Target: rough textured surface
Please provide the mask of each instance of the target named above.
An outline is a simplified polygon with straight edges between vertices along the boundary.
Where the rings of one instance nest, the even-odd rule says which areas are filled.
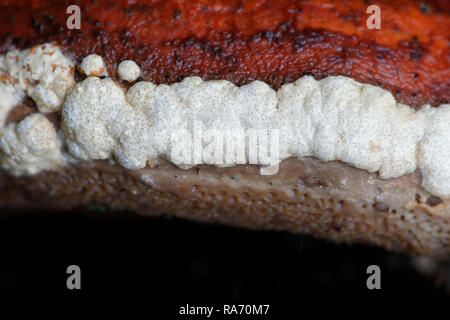
[[[87,76],[98,76],[107,75],[106,68],[102,57],[98,55],[94,54],[92,54],[85,57],[84,57],[80,65],[79,66],[79,70],[84,74]]]
[[[139,78],[140,74],[140,69],[139,67],[134,61],[130,60],[126,60],[121,62],[118,66],[118,74],[119,78],[128,82],[133,82]]]
[[[40,172],[48,170],[58,170],[66,164],[67,159],[62,152],[62,142],[51,122],[43,115],[35,113],[28,116],[22,121],[17,124],[11,123],[3,130],[0,131],[0,164],[3,169],[10,174],[15,176],[30,175],[34,175]]]
[[[64,55],[56,44],[48,44],[37,45],[21,51],[16,49],[10,50],[5,54],[0,56],[0,79],[2,86],[6,85],[10,87],[7,94],[0,86],[0,96],[3,101],[1,104],[5,104],[5,100],[10,101],[19,102],[24,98],[25,94],[33,99],[40,112],[49,113],[59,111],[66,95],[71,90],[75,83],[74,76],[74,66],[71,60]]]
[[[101,160],[115,158],[121,165],[129,169],[145,168],[147,161],[164,158],[181,167],[187,168],[199,164],[209,164],[218,166],[241,164],[277,165],[279,161],[291,157],[313,156],[325,161],[339,160],[369,172],[378,172],[383,179],[396,178],[420,168],[428,191],[437,196],[450,198],[450,126],[450,104],[431,109],[429,104],[417,112],[402,104],[397,104],[393,96],[387,91],[375,86],[359,83],[347,77],[328,77],[317,82],[313,77],[305,76],[293,83],[284,85],[277,92],[258,80],[238,88],[226,80],[203,81],[198,77],[189,77],[172,85],[155,85],[149,82],[139,82],[125,93],[124,89],[109,78],[105,79],[90,77],[79,83],[66,99],[62,112],[62,127],[68,149],[76,158],[87,160]]]
[[[379,0],[383,14],[382,31],[370,31],[365,28],[367,2],[361,0],[341,1],[229,1],[213,0],[209,2],[195,1],[127,1],[77,0],[82,10],[82,30],[69,31],[65,28],[66,8],[72,1],[50,1],[2,0],[0,6],[0,37],[0,53],[13,48],[32,48],[35,44],[53,41],[63,46],[63,51],[79,63],[83,57],[95,52],[104,57],[109,72],[115,77],[117,64],[124,59],[132,59],[141,66],[143,79],[161,83],[172,83],[194,74],[206,79],[227,79],[238,85],[261,79],[276,88],[308,73],[320,78],[330,75],[346,75],[364,83],[379,85],[395,94],[397,101],[416,107],[426,103],[436,106],[449,100],[449,29],[442,26],[449,25],[449,3],[445,1]],[[364,241],[402,250],[445,256],[449,253],[448,202],[429,195],[419,187],[420,177],[416,172],[395,180],[379,181],[376,176],[342,165],[329,172],[323,168],[334,164],[296,162],[294,166],[274,177],[245,174],[246,167],[226,169],[199,168],[198,174],[194,171],[185,172],[170,166],[163,169],[146,169],[143,177],[115,166],[95,164],[91,169],[86,164],[35,177],[15,179],[4,175],[0,177],[0,207],[21,208],[62,209],[96,201],[106,204],[113,209],[120,208],[155,214],[165,211],[191,218],[253,227],[286,229],[346,241]],[[352,176],[357,171],[352,195],[345,192],[343,174]],[[202,180],[202,173],[211,169],[211,180]],[[255,179],[267,187],[259,189],[250,183]],[[237,176],[243,184],[231,185]],[[179,177],[184,177],[182,182],[172,183]]]
[[[116,75],[117,66],[122,60],[129,59],[136,61],[142,69],[142,78],[158,83],[173,83],[187,76],[197,75],[205,79],[225,79],[239,85],[258,79],[278,88],[281,84],[294,81],[305,74],[313,74],[319,78],[329,75],[346,75],[364,83],[378,84],[395,94],[397,101],[413,106],[419,106],[426,103],[437,105],[450,100],[449,79],[449,27],[449,1],[383,0],[377,1],[382,13],[382,30],[367,30],[366,25],[368,3],[362,0],[311,0],[293,1],[287,0],[229,1],[221,0],[205,1],[177,0],[157,1],[145,0],[133,1],[77,0],[82,12],[81,30],[68,30],[65,26],[67,15],[65,10],[73,0],[55,1],[2,0],[0,4],[0,21],[6,21],[0,25],[0,53],[14,46],[23,48],[54,40],[79,63],[85,56],[94,53],[104,57],[110,74]]]
[[[33,177],[13,179],[6,176],[0,177],[0,206],[6,209],[70,209],[89,204],[103,205],[110,209],[123,209],[151,215],[166,213],[189,219],[263,229],[279,229],[305,233],[338,241],[370,243],[396,250],[446,257],[450,251],[450,232],[449,201],[435,201],[420,186],[420,177],[416,172],[397,179],[383,180],[374,175],[337,162],[323,163],[312,158],[306,158],[302,160],[288,159],[281,163],[280,172],[274,176],[260,176],[255,166],[241,166],[221,169],[208,166],[199,166],[186,171],[162,161],[153,167],[133,172],[104,162],[84,163],[56,172],[46,173]]]

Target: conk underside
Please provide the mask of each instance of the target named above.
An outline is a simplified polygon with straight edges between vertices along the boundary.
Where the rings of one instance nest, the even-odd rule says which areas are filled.
[[[32,2],[33,13],[20,2],[1,4],[0,18],[13,21],[0,27],[0,138],[0,206],[8,210],[39,209],[67,210],[96,202],[112,210],[127,210],[153,215],[165,213],[187,218],[254,228],[289,230],[341,241],[371,243],[394,249],[446,257],[450,251],[450,176],[449,31],[441,26],[450,22],[447,6],[436,3],[425,8],[416,1],[381,2],[386,29],[362,31],[357,18],[359,2],[353,1],[344,8],[339,1],[324,7],[321,1],[265,2],[257,6],[219,1],[195,6],[191,3],[139,1],[127,7],[121,2],[114,3],[82,1],[85,26],[78,30],[58,30],[57,25],[65,26],[66,13],[49,5],[50,1]],[[310,16],[313,9],[328,17],[319,23]],[[18,18],[30,22],[15,29],[10,28]],[[411,24],[406,26],[403,15],[407,12]]]

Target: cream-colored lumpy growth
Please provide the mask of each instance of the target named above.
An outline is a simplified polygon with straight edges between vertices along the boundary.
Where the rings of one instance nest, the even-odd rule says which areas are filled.
[[[90,77],[77,85],[68,97],[65,102],[62,114],[63,120],[62,124],[65,135],[67,148],[71,154],[80,159],[86,160],[99,159],[108,159],[114,156],[125,168],[134,169],[145,167],[147,160],[152,156],[147,152],[151,146],[150,136],[148,133],[151,128],[147,119],[139,109],[130,105],[126,99],[124,90],[109,78],[102,80],[96,77]]]
[[[422,184],[424,188],[432,193],[443,197],[450,198],[450,104],[442,105],[438,108],[426,108],[422,110],[426,118],[425,135],[420,143],[418,156],[419,164],[423,178]]]
[[[60,110],[64,99],[67,94],[75,84],[73,76],[74,66],[70,60],[62,52],[58,46],[50,44],[43,44],[23,51],[16,50],[12,50],[0,56],[0,91],[0,95],[5,96],[5,92],[9,91],[9,102],[13,99],[14,103],[9,103],[10,107],[16,104],[25,94],[34,100],[40,112],[52,112]],[[8,89],[4,90],[7,85]],[[5,109],[4,105],[1,109]]]
[[[310,77],[303,77],[294,83],[282,86],[278,92],[279,103],[279,122],[285,126],[290,140],[283,144],[291,147],[290,156],[314,156],[325,161],[340,160],[371,172],[378,171],[383,178],[390,178],[397,177],[415,170],[417,166],[416,156],[418,143],[422,138],[424,133],[424,118],[422,113],[414,111],[405,105],[397,104],[391,94],[385,90],[371,85],[362,84],[345,77],[330,77],[317,81]]]
[[[0,56],[0,166],[9,173],[17,176],[28,175],[33,175],[46,170],[55,170],[65,165],[68,158],[63,152],[63,144],[62,139],[53,125],[42,113],[59,111],[67,94],[76,83],[73,76],[74,64],[62,52],[58,46],[51,44],[43,44],[22,51],[12,50]],[[26,96],[32,98],[37,106],[39,113],[31,114],[18,123],[11,123],[4,127],[9,112]]]
[[[143,168],[148,160],[164,157],[181,167],[204,163],[222,166],[223,162],[205,154],[191,158],[187,163],[173,151],[178,140],[173,140],[174,132],[181,130],[189,142],[198,129],[219,131],[259,129],[279,130],[280,134],[278,161],[291,157],[314,156],[324,161],[339,160],[370,172],[379,172],[382,178],[394,178],[421,168],[424,176],[424,185],[430,192],[443,197],[450,197],[450,187],[448,183],[450,175],[450,162],[448,158],[450,143],[450,127],[446,121],[450,115],[450,109],[447,104],[433,110],[427,105],[417,112],[405,105],[398,104],[390,93],[378,87],[359,83],[347,77],[328,77],[319,81],[307,76],[293,83],[282,86],[277,92],[258,80],[239,88],[226,80],[204,81],[197,77],[190,77],[171,85],[157,85],[147,82],[139,82],[126,91],[110,79],[89,78],[78,84],[76,88],[67,98],[63,108],[63,129],[70,152],[80,159],[106,159],[114,155],[121,165],[131,169]],[[208,149],[210,142],[201,139],[201,149]],[[259,165],[274,165],[261,160]],[[244,162],[249,160],[247,155]]]
[[[33,113],[17,124],[11,122],[3,131],[0,138],[0,161],[1,167],[16,176],[29,175],[33,175],[45,170],[57,170],[66,164],[67,160],[61,150],[62,144],[52,123],[44,116],[38,113]]]
[[[238,87],[225,80],[204,81],[198,77],[190,77],[171,85],[157,85],[144,81],[136,83],[127,90],[114,80],[90,76],[76,85],[73,76],[74,65],[56,45],[44,44],[22,51],[12,50],[0,56],[0,163],[3,169],[15,175],[27,175],[58,168],[69,161],[67,151],[78,160],[114,159],[127,169],[137,169],[145,167],[149,161],[164,157],[183,168],[203,163],[220,166],[248,163],[271,166],[288,157],[314,156],[324,161],[339,160],[370,172],[378,172],[382,178],[396,178],[420,168],[423,178],[423,187],[435,195],[450,199],[450,104],[435,108],[425,105],[418,111],[397,102],[389,92],[379,87],[360,83],[350,78],[330,76],[318,81],[308,75],[275,91],[264,82],[257,81]],[[27,95],[35,101],[40,113],[4,127],[7,115]],[[81,70],[89,75],[105,67],[101,56],[89,55],[82,63]],[[217,153],[229,147],[228,136],[238,139],[243,137],[244,144],[236,144],[232,153],[237,156],[230,162],[225,161],[228,155],[217,157]],[[62,110],[62,136],[42,114]],[[133,82],[140,73],[139,67],[130,61],[133,70],[122,64],[123,73]],[[266,153],[270,149],[271,157],[251,157],[254,146]],[[253,140],[255,130],[262,130],[263,136]]]

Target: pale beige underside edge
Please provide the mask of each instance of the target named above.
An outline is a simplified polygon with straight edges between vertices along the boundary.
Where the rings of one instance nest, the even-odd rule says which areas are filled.
[[[408,174],[396,179],[382,180],[375,174],[371,174],[340,162],[323,162],[313,158],[296,159],[290,158],[282,162],[278,174],[271,176],[261,176],[257,166],[243,165],[227,168],[219,168],[203,165],[184,171],[161,159],[156,167],[133,171],[102,161],[72,165],[56,172],[46,172],[33,177],[14,178],[0,172],[0,207],[4,210],[68,210],[93,202],[106,205],[110,210],[126,210],[148,215],[168,214],[194,220],[260,229],[274,229],[305,233],[318,237],[337,241],[366,243],[411,253],[447,257],[450,252],[450,199],[436,202],[420,185],[421,178],[419,173]]]

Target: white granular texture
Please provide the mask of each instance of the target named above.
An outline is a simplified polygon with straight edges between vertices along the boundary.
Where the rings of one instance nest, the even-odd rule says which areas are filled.
[[[33,175],[45,170],[57,170],[66,164],[66,158],[61,152],[61,148],[62,142],[50,121],[40,113],[35,113],[28,116],[23,120],[18,123],[11,123],[4,129],[0,135],[0,161],[1,167],[10,173],[17,176],[28,175]]]
[[[133,82],[139,78],[140,74],[140,68],[134,61],[130,60],[124,60],[119,64],[118,69],[118,74],[120,78],[120,79],[125,80],[129,82]]]
[[[128,169],[139,169],[158,158],[165,158],[183,168],[203,163],[221,166],[248,163],[271,166],[288,157],[314,156],[324,161],[339,160],[370,172],[377,172],[385,179],[398,177],[420,168],[423,178],[423,186],[432,194],[450,199],[450,104],[435,108],[425,105],[418,111],[397,102],[388,91],[372,85],[359,83],[349,77],[331,76],[318,81],[308,75],[275,91],[266,84],[257,80],[240,88],[225,80],[204,81],[198,77],[190,77],[171,85],[155,85],[149,82],[137,82],[127,91],[111,79],[101,79],[91,76],[74,86],[73,65],[55,45],[45,44],[23,51],[13,50],[0,57],[0,161],[2,168],[16,175],[27,175],[59,167],[67,161],[62,152],[61,142],[52,125],[40,114],[29,116],[20,123],[1,128],[9,112],[26,95],[34,99],[41,112],[58,111],[62,106],[62,128],[65,146],[72,155],[82,160],[113,159]],[[118,72],[121,79],[133,82],[139,77],[140,69],[134,62],[127,60],[120,63]],[[100,56],[90,55],[84,59],[80,69],[88,75],[97,73],[104,64]],[[228,162],[228,143],[222,144],[229,136],[237,141],[243,136],[244,145],[237,142],[231,154],[237,156]],[[271,157],[251,156],[253,146],[271,152]],[[254,138],[255,129],[270,133],[264,139]],[[277,158],[273,158],[273,145],[278,145]],[[244,157],[237,155],[243,150]]]
[[[147,82],[140,82],[131,87],[127,92],[110,79],[90,78],[78,84],[76,88],[68,97],[63,109],[63,128],[69,149],[76,157],[84,159],[105,159],[115,155],[121,165],[131,169],[143,168],[148,160],[160,157],[167,158],[180,167],[188,167],[200,163],[205,163],[222,166],[224,162],[203,150],[216,150],[204,139],[200,141],[202,153],[189,143],[198,132],[249,130],[253,128],[280,130],[279,153],[278,161],[291,157],[314,156],[324,161],[339,160],[370,172],[379,172],[382,178],[395,178],[420,168],[424,177],[424,187],[433,194],[450,198],[450,105],[444,105],[435,109],[425,106],[417,112],[407,106],[397,103],[390,92],[375,86],[359,83],[347,77],[328,77],[319,81],[307,76],[293,83],[282,86],[277,92],[258,80],[239,88],[226,80],[204,81],[197,77],[190,77],[171,85],[157,85]],[[192,158],[181,157],[176,149],[180,145],[193,154]],[[258,165],[274,165],[266,160],[259,160]],[[248,156],[243,162],[249,162]]]
[[[107,73],[104,62],[102,57],[96,54],[91,54],[83,59],[82,62],[79,67],[82,73],[83,72],[85,75],[90,76],[98,76],[107,75]]]
[[[69,151],[76,157],[83,160],[98,159],[109,159],[114,155],[122,166],[132,169],[137,169],[145,166],[148,158],[147,149],[151,144],[147,130],[150,126],[145,116],[127,102],[125,98],[125,93],[114,81],[109,78],[102,80],[96,77],[89,77],[77,85],[66,99],[62,113],[63,122],[62,127],[66,137],[66,143]]]
[[[4,82],[0,82],[0,130],[4,125],[7,117],[9,113],[23,98],[23,93],[19,92],[12,86],[8,85]]]
[[[26,50],[21,51],[17,50],[12,50],[0,56],[0,91],[1,98],[6,97],[6,102],[2,102],[0,108],[0,119],[10,105],[17,104],[25,94],[34,100],[40,112],[50,112],[59,111],[65,97],[75,83],[73,76],[74,66],[70,60],[64,56],[59,47],[51,44],[42,44]]]
[[[420,142],[418,155],[419,161],[419,167],[421,170],[423,178],[422,185],[433,194],[440,195],[444,197],[450,197],[450,104],[440,105],[440,108],[426,108],[421,110],[426,116],[425,136]]]

